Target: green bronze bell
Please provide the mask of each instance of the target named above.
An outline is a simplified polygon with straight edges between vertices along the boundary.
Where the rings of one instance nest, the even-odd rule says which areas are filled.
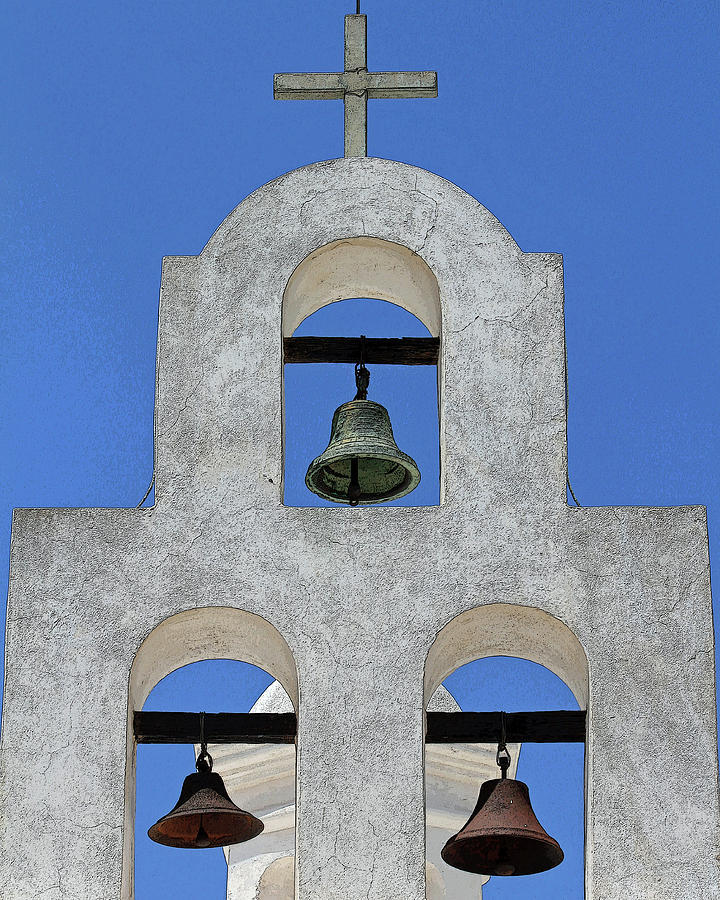
[[[420,481],[420,472],[414,460],[398,448],[395,442],[388,412],[382,405],[366,399],[370,375],[361,361],[355,368],[356,382],[358,389],[356,397],[337,408],[332,421],[330,441],[325,451],[310,463],[305,480],[307,487],[314,493],[330,501],[352,505],[381,503],[407,495],[416,488]]]

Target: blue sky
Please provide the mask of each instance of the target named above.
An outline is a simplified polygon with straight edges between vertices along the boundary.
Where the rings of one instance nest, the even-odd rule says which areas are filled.
[[[0,13],[5,136],[0,146],[1,303],[0,566],[7,573],[11,508],[33,506],[134,506],[144,494],[152,469],[152,418],[158,290],[162,255],[197,254],[227,212],[255,188],[289,169],[342,154],[342,105],[338,102],[278,103],[271,100],[274,71],[336,71],[342,63],[342,19],[356,4],[337,0],[191,3],[58,3],[8,0]],[[718,7],[711,2],[540,2],[452,3],[367,0],[370,69],[438,69],[440,93],[438,100],[370,102],[369,153],[419,165],[452,180],[494,212],[525,251],[561,251],[564,256],[570,396],[569,467],[575,492],[583,505],[707,504],[713,564],[720,539],[720,453],[718,273]],[[567,705],[560,688],[516,663],[500,697],[490,668],[457,675],[464,703],[480,708]],[[434,388],[420,380],[397,386],[377,370],[370,394],[390,408],[400,446],[432,472],[433,436],[419,399]],[[231,679],[218,670],[199,685],[179,672],[156,696],[189,708],[224,701]],[[485,892],[488,897],[582,896],[572,865],[562,864],[569,881],[500,879]],[[309,459],[324,448],[334,405],[353,394],[349,367],[336,367],[311,407],[319,428]],[[407,320],[376,305],[365,333],[407,333]],[[324,321],[325,327],[357,333],[358,306],[350,304],[341,320]],[[249,677],[241,691],[233,681],[232,704],[240,709],[262,685]],[[138,882],[138,900],[159,896],[157,884]],[[173,896],[198,896],[190,874]],[[297,430],[297,472],[301,473],[303,433]],[[177,784],[191,761],[179,761]],[[538,757],[538,773],[551,765]]]

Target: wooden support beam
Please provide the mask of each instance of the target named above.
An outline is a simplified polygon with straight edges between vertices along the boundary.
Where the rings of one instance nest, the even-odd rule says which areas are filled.
[[[358,363],[360,356],[360,338],[306,336],[284,338],[284,363]],[[437,365],[439,350],[439,338],[365,338],[365,364],[422,365]]]
[[[210,743],[268,743],[291,744],[296,741],[297,721],[294,713],[275,714],[265,713],[222,713],[205,715],[205,738]],[[506,714],[506,739],[510,742],[584,742],[586,730],[586,711],[533,711]],[[428,712],[426,743],[497,743],[500,732],[500,712]],[[134,730],[137,743],[200,743],[200,713],[174,712],[145,712],[135,711],[134,716]]]
[[[295,713],[272,714],[268,713],[226,713],[212,714],[206,713],[205,718],[205,738],[208,743],[267,743],[290,744],[296,742],[297,722]],[[134,728],[135,738],[138,743],[173,744],[186,743],[200,743],[200,713],[134,711]]]
[[[586,711],[533,711],[527,712],[506,713],[506,738],[508,742],[584,742],[586,734]],[[426,743],[497,743],[500,735],[501,712],[427,712]]]

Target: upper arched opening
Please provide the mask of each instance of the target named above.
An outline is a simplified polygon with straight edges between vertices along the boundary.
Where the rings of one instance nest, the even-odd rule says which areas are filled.
[[[283,299],[282,328],[283,336],[290,337],[304,319],[324,306],[351,297],[363,297],[388,301],[402,307],[422,321],[433,336],[439,336],[441,327],[441,312],[438,282],[430,267],[418,254],[400,244],[373,237],[356,237],[332,242],[312,252],[296,267],[285,288]]]
[[[333,410],[352,400],[356,388],[352,364],[291,365],[284,366],[284,483],[283,502],[289,506],[337,506],[336,502],[311,490],[306,481],[306,473],[311,462],[323,452],[328,444]],[[382,502],[394,505],[417,506],[436,505],[439,501],[439,432],[437,366],[385,365],[371,363],[368,397],[387,409],[397,447],[412,458],[421,473],[420,484],[410,492]],[[346,338],[364,333],[370,338],[428,337],[428,330],[419,319],[399,306],[380,300],[354,298],[329,304],[306,318],[296,330],[294,337],[331,335]]]

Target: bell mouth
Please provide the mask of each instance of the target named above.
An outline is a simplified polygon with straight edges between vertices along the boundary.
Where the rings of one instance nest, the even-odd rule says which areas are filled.
[[[255,837],[263,831],[263,823],[250,813],[241,810],[233,811],[208,810],[202,813],[165,817],[149,829],[148,836],[157,843],[183,849],[207,849],[227,846],[247,841]]]
[[[555,867],[561,863],[564,857],[563,851],[556,845],[544,844],[538,847],[538,840],[532,837],[525,837],[500,831],[492,836],[481,836],[446,845],[441,854],[444,861],[453,867],[466,872],[491,876],[522,876],[541,873]]]
[[[403,497],[415,489],[420,481],[419,473],[411,458],[407,458],[408,462],[398,460],[398,452],[392,455],[375,453],[371,456],[358,457],[358,478],[361,490],[356,504],[361,505],[374,504]],[[348,495],[351,479],[351,458],[328,461],[326,456],[317,467],[313,462],[306,478],[306,484],[311,491],[324,498],[340,504],[351,504]],[[380,482],[384,482],[383,489],[378,491],[368,490],[368,486]]]

